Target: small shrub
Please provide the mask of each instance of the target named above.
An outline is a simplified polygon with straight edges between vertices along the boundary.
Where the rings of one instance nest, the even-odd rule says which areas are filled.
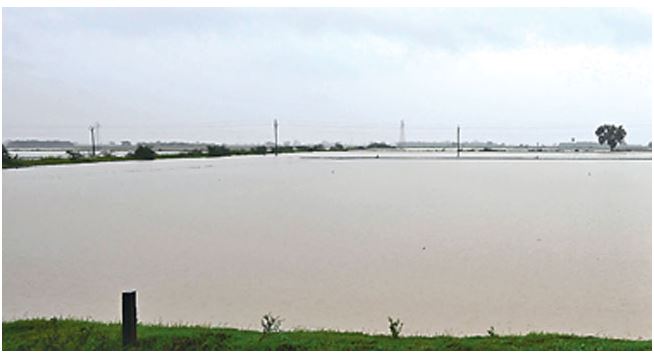
[[[251,153],[256,154],[261,154],[265,155],[267,152],[267,147],[265,146],[256,146],[251,148]]]
[[[66,154],[68,155],[69,159],[73,160],[77,160],[82,159],[83,156],[82,155],[80,152],[72,150],[66,150]]]
[[[497,335],[495,331],[495,329],[492,325],[487,331],[487,334],[491,337],[496,337]]]
[[[388,317],[389,325],[389,329],[393,338],[398,338],[400,334],[403,327],[403,322],[401,322],[399,318],[395,320],[390,317]]]
[[[281,324],[283,320],[279,319],[281,318],[277,316],[273,316],[271,315],[273,314],[269,313],[265,315],[264,315],[261,321],[262,329],[263,329],[263,333],[266,334],[280,331]]]
[[[139,145],[136,150],[128,155],[132,157],[132,158],[144,160],[151,160],[155,159],[157,154],[156,153],[153,149],[148,146],[143,145]]]
[[[224,145],[208,145],[207,147],[208,155],[211,156],[226,156],[230,155],[230,150]]]

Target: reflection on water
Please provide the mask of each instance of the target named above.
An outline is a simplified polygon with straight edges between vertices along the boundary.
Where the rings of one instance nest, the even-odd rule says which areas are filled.
[[[463,161],[441,160],[315,160],[289,156],[253,156],[216,159],[170,160],[45,167],[3,171],[3,319],[54,315],[88,317],[99,320],[119,320],[121,290],[136,288],[139,293],[139,319],[147,321],[207,323],[256,328],[261,315],[271,312],[284,318],[284,327],[326,328],[385,332],[389,315],[404,320],[406,333],[483,334],[490,325],[500,332],[552,331],[627,337],[651,337],[651,161]]]

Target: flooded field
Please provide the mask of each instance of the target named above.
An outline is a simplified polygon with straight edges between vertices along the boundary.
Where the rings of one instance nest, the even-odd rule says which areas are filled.
[[[120,291],[137,289],[140,321],[200,323],[258,329],[260,317],[268,311],[285,319],[282,328],[323,328],[387,332],[387,315],[403,319],[406,334],[483,334],[492,325],[499,334],[550,331],[618,337],[651,337],[651,253],[652,249],[651,160],[430,160],[389,158],[371,159],[311,159],[296,155],[140,162],[125,162],[3,170],[3,320],[56,315],[118,321],[120,317]]]

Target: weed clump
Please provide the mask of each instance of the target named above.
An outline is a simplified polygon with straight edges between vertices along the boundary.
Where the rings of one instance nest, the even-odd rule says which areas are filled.
[[[495,331],[495,329],[492,325],[487,331],[488,336],[491,337],[496,337],[497,335]]]
[[[278,316],[274,316],[270,313],[264,315],[261,321],[262,329],[264,334],[272,333],[281,331],[280,330],[281,324],[283,320]]]
[[[403,327],[403,321],[402,323],[400,319],[394,319],[390,317],[388,317],[389,325],[389,329],[393,338],[398,338],[400,334]]]

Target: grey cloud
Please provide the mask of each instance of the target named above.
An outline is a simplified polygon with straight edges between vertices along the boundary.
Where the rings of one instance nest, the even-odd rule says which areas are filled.
[[[149,36],[166,35],[180,31],[191,33],[206,32],[228,35],[254,35],[274,39],[275,35],[292,33],[296,35],[316,36],[328,32],[341,32],[353,35],[364,33],[410,40],[427,45],[459,50],[479,46],[519,46],[525,44],[526,32],[545,41],[615,46],[651,45],[651,20],[648,14],[631,9],[539,8],[520,8],[510,9],[496,8],[480,9],[458,8],[374,8],[370,9],[352,8],[252,8],[195,8],[49,9],[22,9],[10,8],[5,10],[7,17],[5,28],[11,31],[14,23],[38,28],[45,31],[52,29],[72,33],[82,28],[86,31],[108,32],[115,35],[136,36]]]
[[[597,119],[616,119],[643,124],[648,122],[651,110],[646,92],[649,88],[649,65],[642,64],[642,52],[651,45],[650,16],[631,9],[246,9],[7,9],[3,13],[3,138],[50,137],[84,140],[88,122],[102,121],[107,139],[140,138],[259,142],[269,135],[269,123],[274,115],[293,131],[294,139],[318,141],[322,139],[364,141],[395,138],[397,121],[404,117],[414,138],[444,138],[427,129],[419,131],[410,127],[461,124],[477,126],[491,123],[523,126],[563,124],[577,118],[576,126],[594,124]],[[561,69],[544,77],[538,58],[514,52],[530,48],[535,40],[552,48],[543,53],[561,58],[561,46],[606,47],[615,57],[570,58],[571,64],[561,63]],[[487,63],[469,56],[479,50],[506,54],[499,59],[483,58]],[[525,66],[521,75],[510,75],[502,61]],[[503,139],[496,130],[479,134],[480,139]],[[577,70],[575,60],[588,60],[588,70]],[[634,135],[642,142],[650,141],[648,132]],[[244,129],[225,128],[225,122],[235,122]],[[561,139],[560,135],[545,131],[549,140]],[[48,133],[41,126],[53,126]],[[344,128],[353,124],[364,128]],[[367,126],[384,127],[374,131]]]

